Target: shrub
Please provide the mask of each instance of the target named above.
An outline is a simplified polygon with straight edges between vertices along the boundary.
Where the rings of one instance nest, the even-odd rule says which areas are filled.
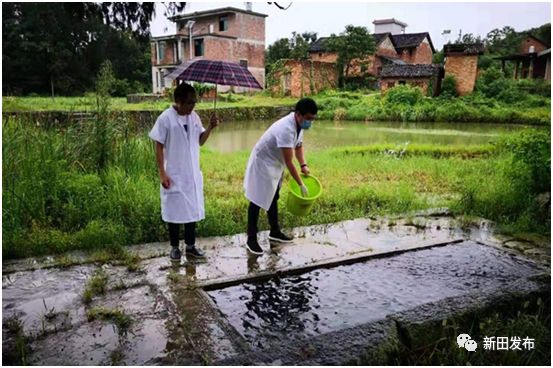
[[[532,129],[512,135],[500,141],[499,146],[505,151],[513,153],[514,162],[524,164],[529,172],[532,180],[530,190],[535,193],[539,193],[549,191],[551,179],[551,155],[550,148],[551,146],[550,129],[536,130]]]
[[[423,99],[423,94],[419,88],[413,87],[406,85],[400,85],[387,90],[385,98],[385,103],[389,105],[406,105],[413,106],[419,102]]]
[[[449,75],[444,78],[442,82],[440,95],[444,97],[457,97],[458,95],[456,86],[457,84],[454,76],[450,75]]]

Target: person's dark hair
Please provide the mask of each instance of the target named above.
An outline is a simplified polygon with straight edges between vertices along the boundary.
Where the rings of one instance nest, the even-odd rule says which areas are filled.
[[[301,98],[297,103],[295,107],[295,112],[299,112],[302,116],[308,113],[315,115],[317,114],[318,109],[317,105],[313,99],[309,98]]]
[[[186,83],[180,83],[182,84],[178,84],[174,91],[174,101],[177,102],[185,102],[186,98],[190,96],[195,94],[196,92],[194,87]]]

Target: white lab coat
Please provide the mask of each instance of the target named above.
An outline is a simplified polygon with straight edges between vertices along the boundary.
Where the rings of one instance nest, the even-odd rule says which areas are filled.
[[[303,129],[297,134],[297,126],[295,121],[294,112],[273,123],[257,142],[250,155],[244,179],[244,186],[246,198],[253,203],[267,211],[269,208],[280,183],[286,166],[281,148],[294,148],[299,146],[303,141]]]
[[[198,115],[194,112],[188,115],[179,115],[172,106],[161,114],[149,134],[150,138],[164,145],[164,163],[166,173],[170,180],[170,187],[166,190],[160,183],[161,211],[163,221],[171,223],[187,223],[199,221],[205,218],[203,187],[203,176],[200,169],[199,160],[200,150],[199,137],[205,130]]]

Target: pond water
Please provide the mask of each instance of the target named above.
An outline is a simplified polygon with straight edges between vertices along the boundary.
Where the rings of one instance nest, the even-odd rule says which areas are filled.
[[[506,125],[479,123],[409,123],[344,121],[340,122],[328,121],[315,121],[312,128],[305,134],[304,143],[308,149],[314,150],[351,145],[366,145],[386,143],[402,145],[406,143],[450,145],[472,145],[485,144],[495,140],[502,134],[528,128],[520,125]],[[226,153],[244,150],[251,150],[261,135],[274,121],[242,121],[223,123],[214,131],[206,145],[210,148],[220,152]]]
[[[512,281],[538,273],[533,264],[497,249],[470,242],[411,252],[396,256],[328,269],[320,269],[297,276],[290,276],[259,283],[248,283],[208,292],[228,320],[247,341],[254,346],[265,348],[278,339],[307,338],[385,318],[390,313],[399,312],[442,299],[485,290],[494,290]]]

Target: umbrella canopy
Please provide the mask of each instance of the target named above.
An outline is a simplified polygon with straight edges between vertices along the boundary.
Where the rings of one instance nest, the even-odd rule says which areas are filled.
[[[183,70],[174,78],[178,80],[202,82],[228,86],[237,86],[258,89],[262,89],[262,87],[248,69],[236,63],[231,62],[200,59],[183,64]]]

